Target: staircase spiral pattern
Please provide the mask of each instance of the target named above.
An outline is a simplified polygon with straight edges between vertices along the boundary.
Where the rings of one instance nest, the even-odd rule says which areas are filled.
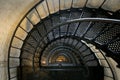
[[[24,17],[18,25],[11,40],[10,49],[9,47],[8,64],[8,70],[9,80],[23,80],[24,74],[25,73],[40,71],[42,68],[47,67],[51,67],[51,66],[55,67],[57,66],[58,68],[64,66],[62,67],[73,66],[71,67],[80,66],[86,66],[88,67],[101,66],[104,68],[104,72],[103,79],[106,80],[117,80],[116,75],[107,58],[107,57],[111,57],[113,59],[118,63],[118,68],[120,64],[120,57],[119,59],[120,53],[120,20],[118,19],[113,19],[113,17],[115,13],[101,9],[101,7],[105,4],[107,0],[103,0],[103,1],[96,10],[96,8],[89,8],[87,7],[90,2],[86,0],[80,2],[85,4],[76,4],[81,0],[71,0],[67,2],[65,1],[67,0],[45,0],[41,1],[32,8]],[[20,72],[15,72],[18,71]]]

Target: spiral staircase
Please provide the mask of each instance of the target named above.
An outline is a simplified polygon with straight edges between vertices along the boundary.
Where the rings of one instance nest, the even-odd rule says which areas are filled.
[[[105,0],[96,8],[89,8],[87,7],[89,0],[85,0],[80,2],[80,0],[42,0],[31,9],[23,18],[18,25],[15,31],[10,44],[8,58],[8,72],[9,80],[74,80],[110,80],[118,80],[116,76],[116,74],[110,63],[108,59],[109,57],[116,61],[118,63],[117,67],[119,67],[120,65],[120,29],[119,11],[115,12],[104,10],[101,7],[105,4],[106,0]]]

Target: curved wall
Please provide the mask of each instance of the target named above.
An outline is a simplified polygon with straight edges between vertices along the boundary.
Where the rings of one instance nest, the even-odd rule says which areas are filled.
[[[8,54],[9,44],[14,31],[17,25],[21,19],[32,6],[36,4],[39,0],[0,0],[0,80],[7,80],[7,60]]]
[[[25,14],[26,14],[28,10],[32,8],[35,4],[39,2],[39,0],[0,0],[0,79],[3,80],[7,80],[7,60],[8,54],[9,44],[12,36],[17,25]],[[115,12],[116,11],[120,9],[120,0],[88,0],[87,4],[86,5],[87,7],[94,8],[99,8],[101,6],[103,9]],[[74,4],[76,4],[72,6],[75,7],[80,7],[84,6],[83,3],[85,4],[86,0],[74,0]],[[118,71],[119,69],[116,71],[119,72],[120,72],[120,71]],[[113,62],[112,60],[113,64],[116,64]],[[66,0],[64,1],[69,1],[67,0]],[[104,3],[104,4],[101,3],[105,2]],[[120,79],[119,77],[118,79]]]

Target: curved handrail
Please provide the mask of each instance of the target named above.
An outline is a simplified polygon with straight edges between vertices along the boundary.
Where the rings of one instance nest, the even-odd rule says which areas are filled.
[[[10,67],[9,63],[9,59],[11,48],[10,50],[12,43],[13,39],[17,30],[19,27],[19,26],[24,19],[29,13],[31,11],[37,6],[45,0],[41,0],[31,8],[22,18],[16,27],[16,28],[11,38],[9,46],[10,46],[8,50],[8,79],[12,79],[10,78],[10,74],[9,67]]]
[[[69,23],[80,22],[86,21],[87,23],[87,21],[90,22],[90,21],[97,22],[105,22],[109,23],[113,22],[111,23],[116,23],[120,24],[120,20],[116,19],[103,18],[81,18],[77,19],[69,20],[63,23],[61,23],[57,26],[61,26]]]

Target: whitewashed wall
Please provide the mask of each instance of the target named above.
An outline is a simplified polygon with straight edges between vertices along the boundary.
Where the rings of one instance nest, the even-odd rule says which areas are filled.
[[[39,0],[0,0],[0,80],[7,80],[7,63],[8,51],[10,40],[15,28],[16,28],[16,26],[24,15],[32,6],[36,4]]]

